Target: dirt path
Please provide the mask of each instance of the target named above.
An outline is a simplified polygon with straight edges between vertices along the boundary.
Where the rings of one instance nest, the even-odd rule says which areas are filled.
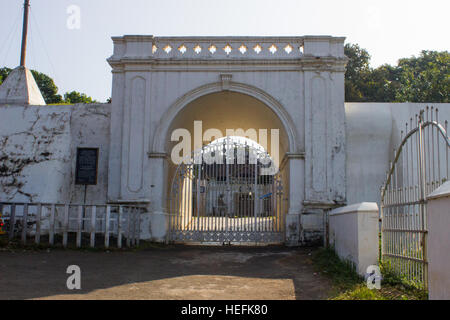
[[[314,272],[310,257],[312,249],[305,248],[291,249],[283,247],[212,247],[172,246],[162,248],[154,248],[133,252],[90,252],[65,250],[0,252],[0,299],[196,299],[210,299],[253,300],[276,299],[284,300],[295,299],[325,299],[331,287],[330,281]],[[78,265],[81,269],[81,291],[71,291],[66,288],[67,277],[66,270],[69,265]]]

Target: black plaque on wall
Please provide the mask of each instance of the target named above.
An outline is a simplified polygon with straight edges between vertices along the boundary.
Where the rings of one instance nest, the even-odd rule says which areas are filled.
[[[76,168],[75,179],[75,184],[80,185],[96,185],[97,183],[98,160],[99,148],[77,148]]]

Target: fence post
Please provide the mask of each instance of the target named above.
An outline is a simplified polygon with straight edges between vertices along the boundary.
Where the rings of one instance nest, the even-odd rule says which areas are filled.
[[[26,242],[27,231],[28,213],[28,204],[24,204],[23,210],[22,225],[22,242],[25,246]]]
[[[133,224],[132,241],[132,245],[135,246],[136,246],[136,226],[137,222],[138,208],[134,208],[133,213]]]
[[[54,245],[54,235],[55,217],[55,204],[52,204],[51,207],[50,219],[49,226],[49,243],[50,245]]]
[[[106,208],[105,225],[105,248],[109,248],[109,238],[110,220],[111,210],[111,206],[108,205]]]
[[[118,248],[122,248],[122,234],[121,223],[123,211],[123,207],[121,206],[119,206],[118,219],[118,229],[117,244]]]
[[[81,246],[82,231],[83,219],[82,221],[84,207],[83,205],[79,205],[78,208],[77,225],[78,223],[77,227],[76,244],[77,248],[80,248]]]
[[[38,204],[37,210],[36,223],[35,244],[40,244],[41,223],[42,211],[42,204]]]
[[[426,218],[426,204],[427,200],[426,187],[426,171],[424,146],[423,123],[423,112],[420,113],[419,120],[419,157],[421,193],[422,202],[420,206],[421,208],[421,217],[422,223],[421,227],[423,231],[421,244],[422,248],[423,256],[423,281],[425,289],[427,289],[428,285],[427,257],[426,246],[427,231]]]
[[[141,211],[139,208],[138,212],[137,229],[137,246],[141,245],[140,244],[140,238],[141,222]]]
[[[91,228],[90,241],[90,245],[93,249],[95,246],[95,238],[96,228],[95,230],[96,224],[96,206],[92,206],[91,209]]]
[[[64,207],[64,212],[63,231],[63,247],[67,247],[68,237],[69,218],[69,206],[67,203]]]
[[[127,207],[128,216],[127,219],[127,238],[126,242],[128,248],[129,247],[131,246],[131,217],[133,210],[131,207]]]
[[[2,221],[2,219],[1,219],[3,215],[3,203],[0,203],[0,221]],[[0,226],[0,234],[2,234],[6,233],[6,228],[2,230],[2,226]],[[4,226],[6,225],[5,223]]]
[[[10,222],[9,239],[10,240],[12,240],[14,236],[15,222],[15,216],[16,206],[15,204],[11,204],[11,209]]]

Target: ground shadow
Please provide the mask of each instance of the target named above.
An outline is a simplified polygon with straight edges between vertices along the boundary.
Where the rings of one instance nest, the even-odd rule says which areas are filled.
[[[28,250],[0,251],[0,299],[23,299],[46,298],[69,299],[233,299],[241,300],[290,299],[325,299],[332,285],[328,279],[316,273],[310,257],[315,248],[288,248],[280,246],[256,247],[216,246],[211,247],[174,245],[152,245],[146,248],[133,251],[100,251],[55,249],[34,251]],[[78,291],[67,290],[66,283],[68,276],[65,271],[69,265],[78,265],[81,269],[82,289]]]

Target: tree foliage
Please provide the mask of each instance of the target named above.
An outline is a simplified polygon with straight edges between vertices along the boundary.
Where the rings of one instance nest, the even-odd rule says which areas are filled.
[[[393,66],[386,64],[374,69],[370,67],[370,56],[367,50],[361,48],[356,44],[346,44],[345,49],[345,53],[349,59],[347,67],[345,88],[346,98],[346,102],[432,102],[436,103],[443,102],[450,102],[450,56],[449,52],[424,51],[417,57],[406,58],[400,59],[397,66]]]
[[[77,91],[71,91],[73,92],[69,92],[65,93],[64,98],[65,102],[70,104],[83,103],[90,103],[97,102],[90,97],[83,93],[75,92]]]

